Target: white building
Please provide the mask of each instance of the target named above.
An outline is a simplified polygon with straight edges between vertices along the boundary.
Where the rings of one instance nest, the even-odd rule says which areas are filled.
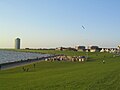
[[[15,41],[15,49],[20,49],[20,38],[16,38]]]
[[[85,51],[85,46],[75,46],[75,49],[78,51]]]
[[[108,52],[112,53],[117,51],[119,49],[115,48],[102,48],[100,52]]]
[[[100,50],[98,46],[88,46],[88,50],[91,52],[99,52]]]

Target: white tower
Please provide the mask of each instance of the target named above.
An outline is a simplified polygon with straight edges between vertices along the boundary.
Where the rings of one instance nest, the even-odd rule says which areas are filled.
[[[15,49],[20,49],[20,38],[16,38],[15,41]]]

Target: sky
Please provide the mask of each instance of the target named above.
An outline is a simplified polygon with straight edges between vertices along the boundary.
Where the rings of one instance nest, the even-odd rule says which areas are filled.
[[[102,47],[117,47],[120,43],[120,0],[0,0],[0,48],[14,48],[15,40],[15,38],[20,38],[21,40],[21,48],[45,48],[62,47],[60,46],[67,47],[73,47],[77,45],[87,46],[92,45]],[[84,25],[85,29],[81,27]]]

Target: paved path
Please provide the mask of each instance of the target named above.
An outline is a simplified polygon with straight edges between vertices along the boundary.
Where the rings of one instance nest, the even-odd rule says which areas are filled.
[[[0,70],[4,70],[13,68],[26,65],[29,64],[36,62],[39,62],[46,59],[47,58],[51,58],[57,56],[55,55],[51,56],[45,57],[40,58],[32,59],[25,60],[13,62],[8,63],[0,64]]]

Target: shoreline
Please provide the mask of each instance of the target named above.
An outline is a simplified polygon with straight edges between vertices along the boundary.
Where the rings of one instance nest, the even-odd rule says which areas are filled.
[[[36,62],[42,61],[46,59],[58,56],[59,55],[54,55],[50,56],[44,57],[32,59],[23,60],[19,61],[11,62],[0,64],[0,70],[5,70],[17,67],[22,66]]]

